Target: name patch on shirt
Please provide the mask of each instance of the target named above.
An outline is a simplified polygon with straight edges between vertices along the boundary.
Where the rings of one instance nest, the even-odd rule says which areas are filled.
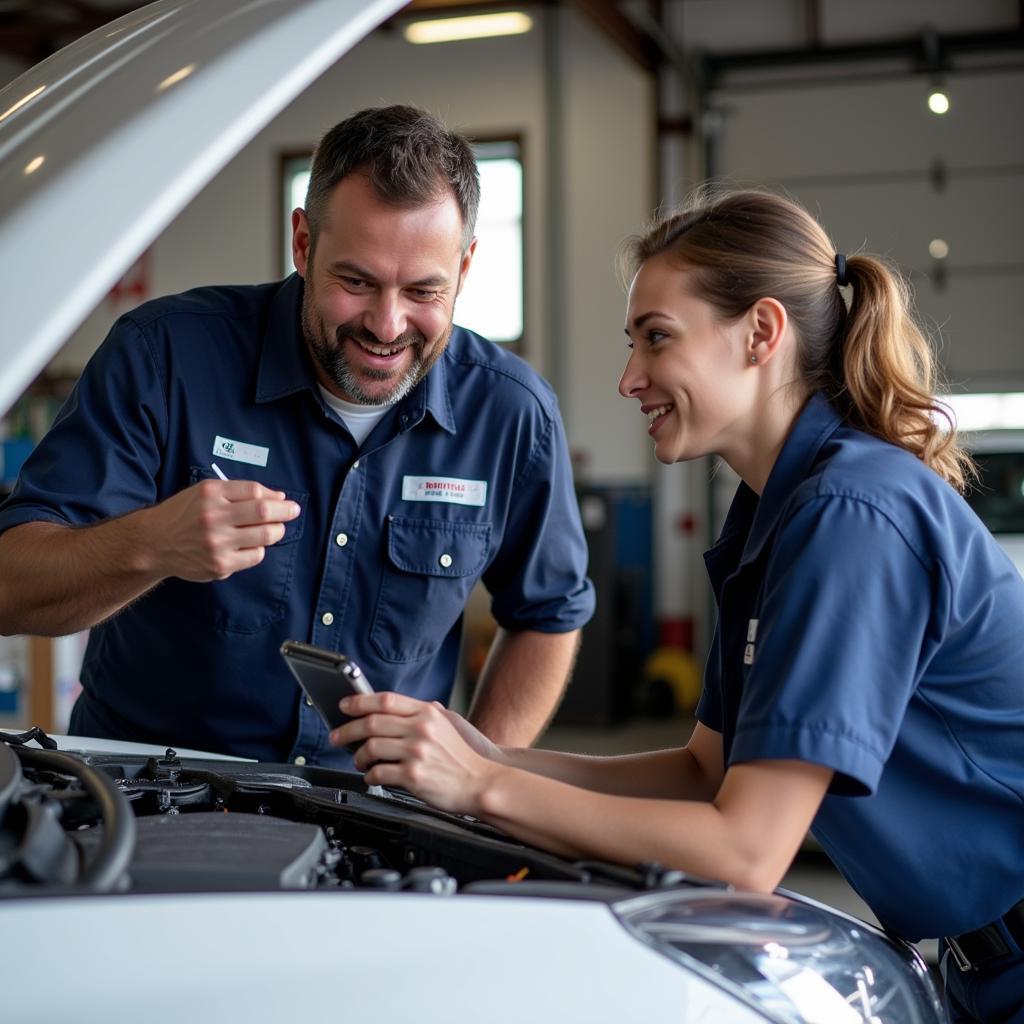
[[[433,476],[403,476],[402,499],[410,501],[429,501],[483,507],[486,499],[487,481]]]
[[[748,621],[747,637],[747,641],[744,652],[743,664],[748,665],[753,664],[755,655],[755,643],[759,622],[759,620],[753,618]]]
[[[226,438],[219,435],[215,437],[212,452],[213,456],[234,461],[262,467],[266,467],[269,456],[269,448]]]

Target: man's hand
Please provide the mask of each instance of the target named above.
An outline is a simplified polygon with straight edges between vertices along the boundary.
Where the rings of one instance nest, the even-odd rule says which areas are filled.
[[[113,615],[170,575],[197,582],[222,579],[261,562],[266,548],[283,538],[286,523],[300,514],[299,506],[278,492],[251,481],[206,480],[156,505],[87,527],[73,527],[47,522],[29,522],[0,533],[0,634],[62,635],[91,627]]]
[[[286,499],[283,492],[271,490],[253,481],[233,480],[204,480],[146,511],[152,532],[155,574],[162,578],[172,576],[195,582],[222,580],[239,571],[253,567],[263,560],[266,548],[280,541],[285,531],[285,523],[297,517],[302,509],[294,502]]]

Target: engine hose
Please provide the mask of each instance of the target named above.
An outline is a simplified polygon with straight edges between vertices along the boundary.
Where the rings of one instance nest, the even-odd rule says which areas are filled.
[[[24,766],[57,772],[78,779],[98,806],[103,825],[103,835],[98,850],[79,878],[78,883],[94,891],[111,891],[118,885],[128,867],[134,851],[136,832],[136,822],[131,806],[112,780],[106,774],[68,753],[19,746],[13,748]]]

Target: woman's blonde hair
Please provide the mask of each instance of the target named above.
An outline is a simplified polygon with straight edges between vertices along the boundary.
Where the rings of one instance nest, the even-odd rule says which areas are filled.
[[[648,258],[669,252],[690,275],[692,289],[728,322],[738,319],[758,298],[773,297],[784,305],[799,337],[798,370],[809,391],[823,391],[849,423],[913,453],[961,492],[976,473],[969,456],[958,444],[950,411],[935,399],[936,371],[929,341],[912,317],[910,290],[903,278],[876,257],[860,254],[845,257],[845,277],[852,290],[848,308],[838,283],[836,250],[823,229],[799,204],[773,193],[757,190],[711,192],[704,190],[679,211],[661,219],[641,235],[628,240],[624,250],[625,270],[630,278]]]

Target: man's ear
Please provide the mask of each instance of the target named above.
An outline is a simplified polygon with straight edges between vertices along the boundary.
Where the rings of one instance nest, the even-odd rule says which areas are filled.
[[[311,237],[308,221],[305,212],[302,208],[296,208],[291,214],[292,238],[292,254],[295,267],[299,275],[305,279],[307,274],[310,253]]]
[[[461,258],[459,272],[459,276],[456,296],[458,296],[461,292],[477,246],[477,238],[474,237]]]
[[[752,363],[763,364],[768,362],[779,349],[788,325],[788,315],[784,306],[777,299],[766,297],[756,301],[748,310],[746,316],[749,329],[748,354]]]

